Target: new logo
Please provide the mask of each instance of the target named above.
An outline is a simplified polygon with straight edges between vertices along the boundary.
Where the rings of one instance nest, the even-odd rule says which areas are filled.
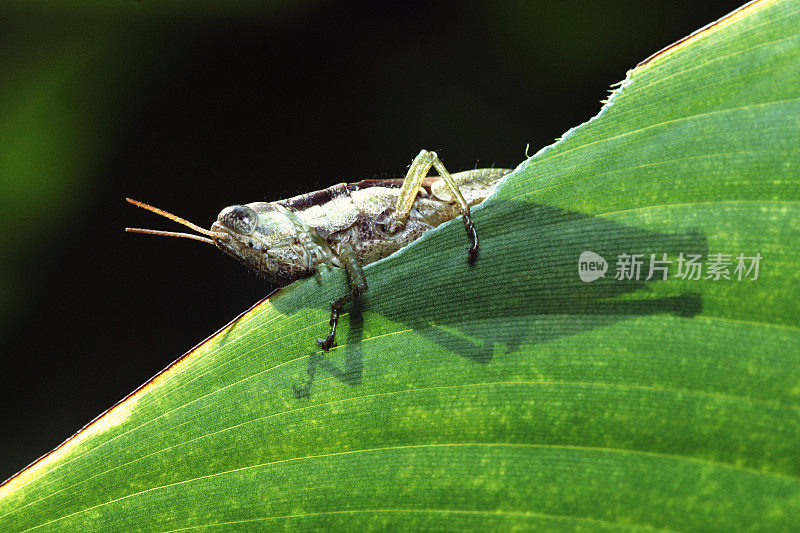
[[[583,251],[579,257],[578,271],[580,278],[583,282],[592,282],[604,276],[608,268],[608,264],[603,257],[591,251]]]

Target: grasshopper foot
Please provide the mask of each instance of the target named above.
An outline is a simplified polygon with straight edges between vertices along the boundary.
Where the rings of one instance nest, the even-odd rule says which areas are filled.
[[[466,231],[471,241],[471,245],[468,251],[468,260],[470,264],[474,263],[477,257],[479,245],[477,234],[474,224],[469,214],[464,214],[463,217]]]
[[[318,338],[316,339],[317,343],[322,349],[324,351],[328,351],[335,346],[335,336],[332,332],[326,339]]]
[[[331,329],[329,335],[325,339],[319,338],[316,339],[317,343],[322,349],[324,351],[329,351],[335,344],[335,334],[339,316],[339,309],[335,303],[332,305],[330,322],[329,322]]]

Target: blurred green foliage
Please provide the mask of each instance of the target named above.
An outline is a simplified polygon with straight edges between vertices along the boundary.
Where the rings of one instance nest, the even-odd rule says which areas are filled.
[[[102,167],[117,148],[118,134],[137,113],[135,92],[157,90],[158,71],[178,60],[194,27],[208,20],[253,16],[271,17],[295,11],[304,4],[246,1],[235,2],[103,1],[71,3],[44,1],[6,1],[0,9],[3,31],[0,40],[0,218],[6,231],[0,233],[0,330],[7,324],[3,314],[12,312],[27,292],[26,263],[48,245],[69,235],[71,222],[95,194]]]

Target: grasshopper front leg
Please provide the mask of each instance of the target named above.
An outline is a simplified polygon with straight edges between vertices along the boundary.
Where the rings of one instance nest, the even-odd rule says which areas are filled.
[[[412,207],[423,181],[432,167],[436,170],[460,209],[463,218],[466,231],[471,243],[468,253],[470,263],[474,262],[478,251],[478,239],[476,230],[470,215],[470,209],[459,189],[457,184],[438,157],[435,152],[423,149],[414,159],[402,184],[394,212],[390,216],[386,224],[387,229],[391,234],[399,231],[406,225]]]
[[[325,339],[317,338],[318,345],[326,352],[335,345],[335,334],[341,309],[345,304],[353,300],[365,292],[368,288],[362,267],[358,262],[355,256],[355,252],[349,242],[340,243],[339,250],[339,258],[344,265],[347,273],[351,289],[348,293],[334,301],[331,305],[331,310],[330,325],[331,329],[329,334]]]

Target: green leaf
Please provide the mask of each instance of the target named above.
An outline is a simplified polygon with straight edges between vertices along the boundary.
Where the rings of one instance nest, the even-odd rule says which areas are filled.
[[[242,315],[55,450],[0,488],[0,522],[5,530],[141,530],[290,528],[483,530],[545,527],[549,529],[790,530],[800,528],[800,304],[797,291],[800,272],[800,2],[757,1],[634,68],[599,115],[525,162],[474,215],[482,246],[478,264],[467,266],[465,237],[459,220],[433,231],[399,253],[366,269],[370,290],[343,320],[337,349],[315,353],[314,338],[326,332],[329,302],[346,289],[341,271],[296,283]],[[580,281],[577,258],[588,250],[608,262],[606,276],[591,282]],[[614,279],[621,254],[643,254],[641,279]],[[679,255],[701,255],[702,279],[681,279],[677,273]],[[761,257],[757,279],[737,279],[737,255]],[[731,254],[730,279],[705,279],[718,254]],[[651,254],[671,261],[666,281],[659,272],[648,281]],[[309,378],[308,367],[316,370],[306,395],[294,391]]]

